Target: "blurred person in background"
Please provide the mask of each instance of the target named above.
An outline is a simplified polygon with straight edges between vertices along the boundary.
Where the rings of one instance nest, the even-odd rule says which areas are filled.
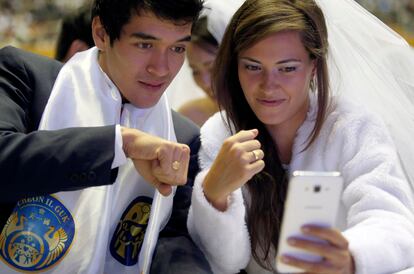
[[[179,108],[177,111],[187,117],[200,126],[211,116],[219,110],[211,84],[211,78],[213,66],[224,32],[230,19],[237,8],[241,5],[243,1],[239,0],[220,1],[216,0],[211,0],[205,2],[203,13],[194,25],[192,32],[192,37],[191,42],[187,50],[187,58],[196,84],[204,91],[206,96],[188,101]]]
[[[68,14],[63,18],[58,36],[57,42],[56,46],[55,57],[58,61],[65,62],[71,58],[75,53],[86,50],[94,46],[94,42],[92,37],[91,18],[91,11],[89,5],[85,5],[80,8]]]
[[[215,38],[210,33],[207,28],[207,18],[206,16],[199,19],[194,26],[192,35],[192,39],[187,51],[187,58],[196,84],[204,91],[206,96],[201,98],[195,99],[187,102],[178,109],[179,113],[180,113],[187,117],[200,126],[212,115],[218,111],[218,107],[211,88],[211,72],[218,49],[218,44]]]

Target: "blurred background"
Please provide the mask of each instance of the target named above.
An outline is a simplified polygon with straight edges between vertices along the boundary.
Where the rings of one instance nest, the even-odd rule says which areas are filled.
[[[66,14],[76,9],[87,1],[83,0],[0,0],[0,47],[7,45],[11,45],[22,48],[51,57],[54,56],[56,42],[62,17]]]
[[[61,19],[66,14],[76,9],[89,0],[0,0],[0,47],[7,45],[11,45],[29,50],[47,56],[53,57]],[[414,0],[355,0],[358,2],[399,33],[412,45],[414,45]]]

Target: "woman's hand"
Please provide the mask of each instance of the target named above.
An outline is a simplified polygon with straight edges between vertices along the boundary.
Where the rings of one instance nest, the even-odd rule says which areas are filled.
[[[254,129],[253,130],[241,131],[225,140],[214,162],[204,180],[203,185],[204,193],[208,201],[219,210],[224,211],[227,207],[227,198],[229,194],[242,186],[257,173],[263,169],[265,165],[263,159],[265,153],[260,149],[261,145],[259,141],[255,139],[258,134],[258,130]]]
[[[348,243],[341,233],[341,232],[335,229],[317,226],[306,225],[301,228],[304,235],[324,240],[323,243],[303,239],[295,237],[289,237],[288,242],[292,247],[300,248],[319,255],[323,257],[323,261],[315,263],[312,263],[296,259],[290,256],[282,256],[282,261],[286,264],[304,269],[308,273],[340,274],[351,274],[355,273],[355,269],[353,258],[348,248]]]

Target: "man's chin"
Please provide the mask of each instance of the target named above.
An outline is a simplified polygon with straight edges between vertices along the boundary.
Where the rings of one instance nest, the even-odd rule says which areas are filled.
[[[136,107],[141,109],[145,109],[153,107],[158,103],[161,98],[162,94],[156,98],[145,98],[145,100],[135,100],[129,102],[134,105]]]

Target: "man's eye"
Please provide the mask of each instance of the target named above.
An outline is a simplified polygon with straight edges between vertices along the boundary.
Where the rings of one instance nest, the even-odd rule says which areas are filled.
[[[152,44],[150,43],[138,43],[137,46],[138,48],[143,49],[148,49],[152,47]]]
[[[185,47],[177,46],[176,47],[172,47],[171,50],[176,53],[184,53],[186,49]]]

